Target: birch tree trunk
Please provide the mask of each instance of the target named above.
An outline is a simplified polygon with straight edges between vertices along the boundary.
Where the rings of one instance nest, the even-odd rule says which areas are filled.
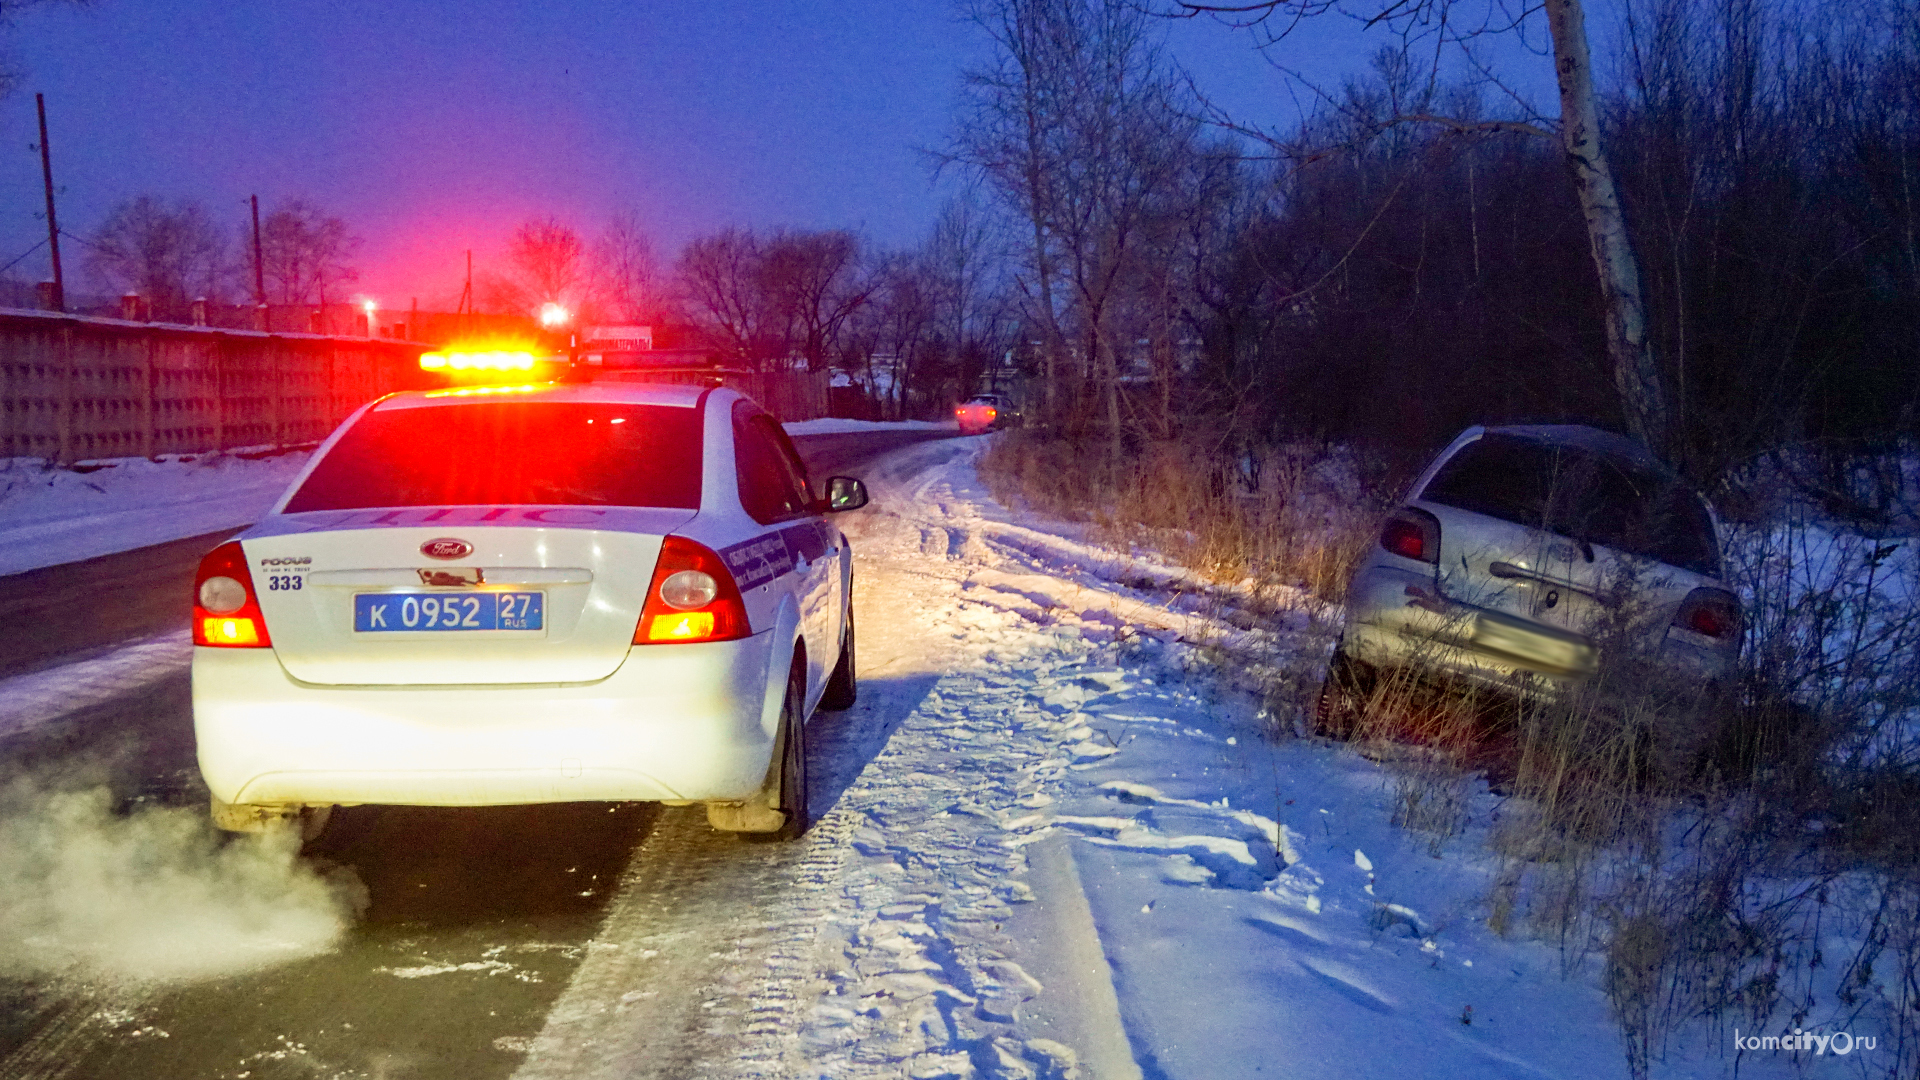
[[[1607,348],[1611,373],[1630,432],[1663,459],[1672,458],[1673,419],[1647,332],[1647,319],[1638,266],[1612,175],[1602,144],[1581,0],[1545,0],[1561,105],[1561,136],[1590,240],[1604,305]]]

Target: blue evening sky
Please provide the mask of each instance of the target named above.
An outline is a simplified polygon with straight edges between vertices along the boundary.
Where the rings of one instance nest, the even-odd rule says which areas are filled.
[[[26,81],[0,104],[0,263],[29,248],[44,232],[33,92],[47,94],[63,227],[85,236],[117,202],[144,193],[197,199],[238,230],[253,192],[265,206],[302,195],[341,215],[364,241],[361,288],[386,305],[446,306],[458,293],[465,248],[483,269],[518,221],[551,212],[591,235],[614,210],[631,206],[647,221],[664,259],[689,238],[730,225],[850,228],[886,247],[917,243],[957,181],[934,178],[923,150],[946,139],[963,69],[986,58],[986,39],[948,0],[576,0],[570,4],[480,0],[459,4],[354,0],[234,0],[220,4],[153,0],[95,0],[90,6],[35,8],[4,34],[6,52]],[[1168,47],[1208,94],[1247,120],[1283,124],[1295,115],[1295,94],[1244,34],[1206,20],[1169,22]],[[1328,20],[1289,40],[1275,58],[1331,85],[1360,70],[1384,36],[1357,34],[1345,20]],[[1512,48],[1510,64],[1536,90],[1548,87],[1549,62]],[[65,246],[70,286],[89,291],[77,245]],[[36,280],[48,271],[39,253],[13,271]]]

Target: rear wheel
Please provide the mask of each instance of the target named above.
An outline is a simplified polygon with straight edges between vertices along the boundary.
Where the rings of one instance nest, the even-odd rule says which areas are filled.
[[[819,704],[820,708],[833,711],[845,710],[855,704],[857,697],[855,662],[855,627],[853,610],[850,605],[847,610],[842,644],[838,661],[829,678]]]
[[[788,683],[774,755],[763,790],[744,803],[708,803],[709,824],[718,831],[763,835],[786,841],[800,837],[810,825],[804,730],[801,716],[804,705],[804,668],[796,668]]]
[[[804,726],[801,716],[803,707],[804,683],[796,678],[790,687],[781,743],[779,808],[785,819],[774,836],[783,840],[797,839],[810,827],[809,790],[806,762]]]

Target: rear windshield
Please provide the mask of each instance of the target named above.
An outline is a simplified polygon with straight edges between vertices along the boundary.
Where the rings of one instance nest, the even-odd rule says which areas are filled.
[[[1620,460],[1569,447],[1561,447],[1507,436],[1489,435],[1465,447],[1442,467],[1421,494],[1421,499],[1479,513],[1653,559],[1711,577],[1720,573],[1718,550],[1710,518],[1698,497],[1677,481]]]
[[[491,402],[368,412],[334,445],[288,503],[285,512],[439,505],[583,505],[698,509],[701,483],[700,409],[652,405],[534,402]]]

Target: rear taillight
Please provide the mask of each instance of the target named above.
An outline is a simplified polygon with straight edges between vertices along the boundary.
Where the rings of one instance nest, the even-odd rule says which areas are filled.
[[[269,647],[271,642],[242,547],[239,541],[229,541],[213,550],[201,560],[195,579],[192,627],[194,643],[199,646],[222,647]]]
[[[1724,640],[1736,637],[1740,632],[1740,605],[1737,597],[1724,589],[1701,587],[1691,591],[1682,602],[1673,619],[1673,625],[1710,638]]]
[[[665,537],[633,641],[635,645],[722,641],[748,637],[750,632],[745,606],[732,576],[714,551],[682,536]]]
[[[1379,541],[1382,548],[1390,553],[1410,559],[1437,564],[1439,556],[1440,528],[1438,521],[1425,512],[1409,508],[1397,512],[1384,526]]]

